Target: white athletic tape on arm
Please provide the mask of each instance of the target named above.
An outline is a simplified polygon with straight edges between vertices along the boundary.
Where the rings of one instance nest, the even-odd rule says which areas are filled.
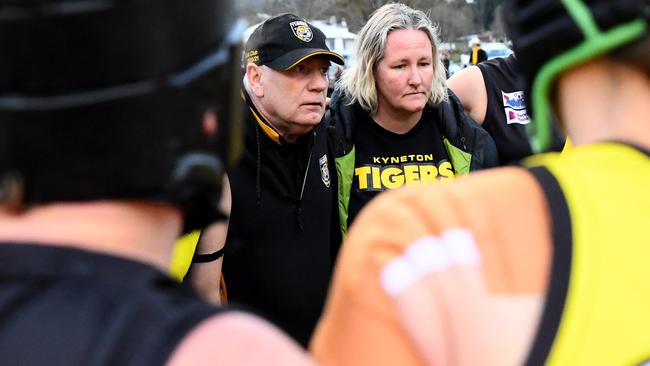
[[[381,273],[381,282],[384,289],[387,292],[392,296],[396,296],[412,284],[417,281],[418,277],[416,273],[411,268],[410,264],[402,257],[397,257],[389,262],[383,269]]]
[[[425,276],[431,272],[438,271],[448,268],[453,262],[453,258],[450,257],[445,247],[437,237],[428,236],[417,240],[407,248],[403,256],[412,267],[415,272],[420,276]]]
[[[432,273],[442,271],[452,266],[480,264],[481,260],[480,253],[476,246],[475,240],[471,232],[465,229],[451,229],[444,232],[440,237],[430,236],[423,237],[415,241],[407,247],[403,254],[393,259],[386,264],[380,274],[380,280],[384,289],[389,295],[394,297],[419,280]]]
[[[473,265],[481,262],[481,258],[473,236],[469,230],[461,229],[452,229],[445,231],[442,235],[442,241],[444,242],[449,254],[452,258],[452,262],[457,265]]]

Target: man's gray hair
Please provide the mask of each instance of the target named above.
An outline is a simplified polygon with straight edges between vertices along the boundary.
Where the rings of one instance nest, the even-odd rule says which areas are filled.
[[[339,83],[348,97],[350,103],[359,102],[362,108],[373,115],[377,112],[378,104],[378,94],[376,88],[376,82],[374,74],[378,64],[384,57],[388,34],[393,30],[406,29],[422,30],[428,37],[432,46],[432,65],[434,69],[434,74],[428,104],[434,106],[447,99],[446,73],[437,52],[439,44],[438,29],[432,23],[428,16],[422,11],[413,9],[402,3],[389,3],[376,10],[358,34],[354,46],[356,58],[355,62],[349,69],[345,70]]]

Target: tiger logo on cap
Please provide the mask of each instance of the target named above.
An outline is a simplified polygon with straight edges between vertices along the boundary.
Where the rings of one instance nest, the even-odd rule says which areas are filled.
[[[290,23],[290,26],[295,36],[299,39],[305,42],[310,42],[313,37],[313,33],[307,23],[303,21],[295,21]]]

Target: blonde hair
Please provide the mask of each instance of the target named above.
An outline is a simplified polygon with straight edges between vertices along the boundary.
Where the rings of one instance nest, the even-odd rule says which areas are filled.
[[[401,29],[411,29],[423,31],[428,37],[432,46],[432,64],[434,68],[434,73],[428,101],[428,105],[435,106],[442,102],[447,100],[446,73],[437,51],[439,45],[438,30],[432,23],[427,15],[422,11],[413,9],[403,3],[389,3],[376,10],[358,34],[354,45],[356,61],[349,69],[345,70],[338,84],[347,95],[349,104],[358,103],[373,116],[377,112],[378,104],[378,98],[374,73],[378,64],[384,58],[387,37],[391,31]]]

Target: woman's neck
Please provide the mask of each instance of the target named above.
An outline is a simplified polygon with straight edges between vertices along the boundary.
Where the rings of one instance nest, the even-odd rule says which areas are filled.
[[[94,201],[86,203],[60,203],[38,206],[21,213],[15,213],[0,209],[0,241],[28,242],[54,246],[64,246],[129,258],[150,264],[164,271],[168,270],[173,245],[180,232],[181,220],[179,212],[171,206],[160,204],[137,202]]]
[[[415,127],[421,118],[423,111],[413,112],[400,112],[393,110],[389,110],[380,107],[375,115],[372,116],[373,120],[383,128],[397,134],[404,134],[410,131],[414,127]]]

